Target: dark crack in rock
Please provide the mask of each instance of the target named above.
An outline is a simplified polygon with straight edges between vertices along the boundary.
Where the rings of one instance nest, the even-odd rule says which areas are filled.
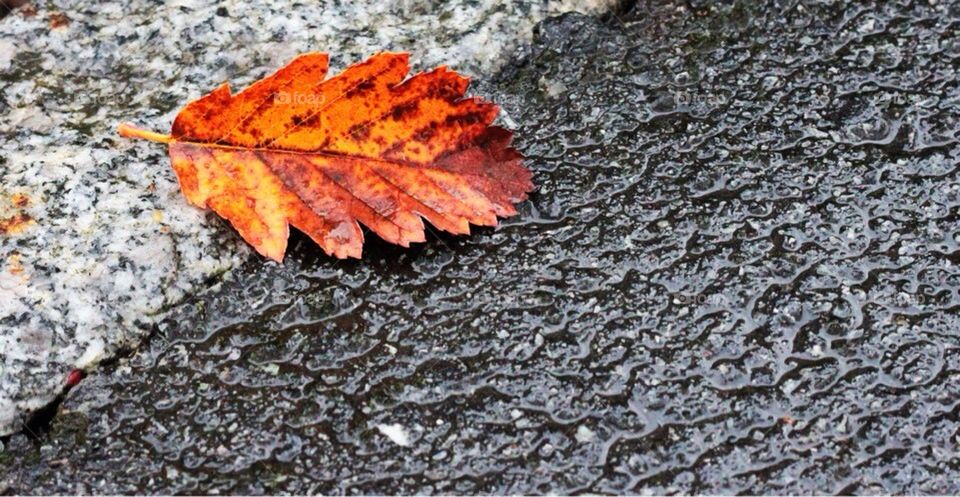
[[[313,493],[959,493],[960,489],[960,271],[960,165],[958,148],[960,24],[956,2],[640,3],[628,14],[601,21],[571,14],[542,24],[529,56],[477,91],[503,103],[540,188],[518,217],[467,238],[436,237],[409,252],[373,242],[361,263],[325,259],[301,237],[285,266],[254,263],[164,321],[146,349],[87,379],[70,394],[46,433],[6,441],[3,484],[12,492]]]

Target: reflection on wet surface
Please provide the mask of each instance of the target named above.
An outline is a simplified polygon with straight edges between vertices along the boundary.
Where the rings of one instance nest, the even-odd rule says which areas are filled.
[[[324,258],[302,237],[284,267],[256,262],[167,318],[146,348],[80,383],[39,441],[20,435],[7,441],[6,484],[15,492],[127,492],[148,487],[163,492],[473,493],[672,492],[960,493],[960,324],[958,119],[960,115],[958,9],[949,3],[819,5],[812,2],[786,7],[639,5],[630,13],[603,21],[572,15],[546,22],[528,59],[475,90],[503,103],[540,188],[516,218],[467,238],[435,237],[409,252],[373,241],[361,263]]]

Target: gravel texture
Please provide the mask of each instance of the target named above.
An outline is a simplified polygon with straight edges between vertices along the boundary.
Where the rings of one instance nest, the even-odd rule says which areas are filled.
[[[41,1],[19,7],[0,21],[0,187],[0,436],[20,429],[26,415],[50,403],[63,388],[68,374],[73,368],[88,369],[122,349],[135,347],[165,310],[248,258],[250,252],[220,220],[187,205],[180,195],[163,147],[118,139],[115,125],[126,119],[157,130],[167,130],[180,106],[228,80],[237,89],[277,69],[302,51],[331,51],[334,71],[381,50],[410,50],[415,69],[444,64],[480,77],[496,70],[516,47],[529,41],[534,24],[544,17],[574,9],[590,12],[601,10],[610,0],[512,1],[487,0],[344,2],[221,2],[182,0],[161,3],[143,0],[101,2]]]

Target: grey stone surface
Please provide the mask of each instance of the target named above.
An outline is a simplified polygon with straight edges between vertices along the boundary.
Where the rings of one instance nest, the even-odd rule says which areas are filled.
[[[331,51],[334,71],[381,50],[409,50],[417,70],[445,64],[478,77],[496,70],[515,48],[529,40],[534,24],[543,17],[575,9],[594,13],[609,4],[609,0],[501,1],[496,0],[431,2],[412,0],[368,2],[217,2],[200,0],[103,2],[35,1],[0,20],[0,171],[0,435],[18,430],[27,414],[49,403],[63,388],[68,373],[75,368],[88,369],[120,350],[137,346],[159,314],[246,259],[250,252],[218,219],[187,205],[180,195],[163,147],[119,139],[113,130],[120,121],[133,121],[157,130],[167,130],[180,106],[228,80],[237,89],[279,68],[302,51]]]
[[[45,431],[6,439],[2,480],[10,492],[341,493],[957,494],[960,490],[960,275],[957,270],[960,175],[957,133],[960,112],[958,6],[952,2],[805,2],[781,4],[641,1],[631,14],[605,21],[571,15],[544,23],[530,56],[476,90],[505,103],[539,187],[518,218],[466,238],[437,237],[409,251],[372,242],[363,262],[332,262],[300,237],[284,267],[252,261],[219,288],[194,299],[162,321],[145,349],[80,382]]]

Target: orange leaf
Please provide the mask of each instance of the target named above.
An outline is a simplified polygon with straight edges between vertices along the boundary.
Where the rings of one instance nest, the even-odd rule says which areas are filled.
[[[233,96],[227,83],[181,109],[168,136],[121,124],[117,131],[123,136],[168,143],[172,165],[187,201],[199,207],[209,207],[233,224],[244,239],[265,256],[282,262],[291,224],[308,235],[329,254],[339,258],[360,257],[364,236],[358,224],[363,224],[386,241],[404,246],[425,240],[422,217],[438,228],[456,234],[469,234],[469,224],[495,226],[498,218],[516,214],[514,207],[533,189],[530,172],[521,165],[522,156],[510,146],[511,132],[491,124],[498,112],[498,106],[477,98],[464,98],[469,80],[443,66],[405,79],[409,69],[407,53],[379,53],[327,80],[328,54],[309,53],[300,55],[283,68]]]

